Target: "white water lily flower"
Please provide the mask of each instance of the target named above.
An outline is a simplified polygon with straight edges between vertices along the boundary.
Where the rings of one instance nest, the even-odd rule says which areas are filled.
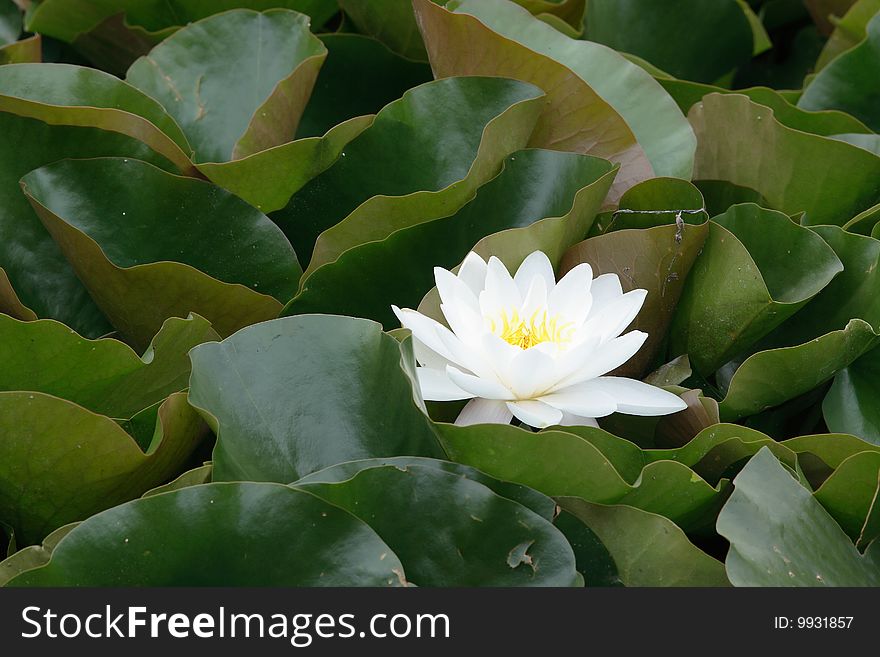
[[[641,309],[647,293],[639,288],[624,294],[616,274],[604,274],[594,279],[590,265],[578,264],[557,283],[551,263],[544,253],[537,251],[528,256],[512,278],[500,259],[492,256],[487,263],[475,253],[469,253],[457,275],[438,267],[434,271],[443,313],[450,328],[415,311],[392,307],[402,325],[413,332],[418,381],[424,399],[434,401],[469,400],[455,424],[509,423],[513,416],[532,427],[543,428],[558,424],[583,424],[596,426],[595,419],[616,412],[635,415],[656,416],[682,411],[687,405],[674,394],[633,379],[603,375],[627,362],[643,344],[648,334],[634,330],[622,335]]]

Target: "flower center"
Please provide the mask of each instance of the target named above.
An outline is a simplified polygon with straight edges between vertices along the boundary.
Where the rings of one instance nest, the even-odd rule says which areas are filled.
[[[510,344],[525,350],[542,343],[549,342],[562,346],[570,341],[574,323],[561,321],[560,315],[549,316],[546,310],[538,309],[528,318],[520,317],[518,309],[509,313],[503,310],[498,321],[490,320],[490,330]]]

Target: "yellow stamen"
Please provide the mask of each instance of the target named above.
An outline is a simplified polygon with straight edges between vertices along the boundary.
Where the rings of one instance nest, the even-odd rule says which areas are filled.
[[[528,318],[520,318],[518,310],[514,310],[510,313],[503,311],[500,315],[499,322],[490,319],[490,330],[510,344],[525,350],[542,343],[551,342],[563,346],[570,341],[573,328],[573,322],[562,322],[558,314],[548,318],[547,310],[537,310]]]

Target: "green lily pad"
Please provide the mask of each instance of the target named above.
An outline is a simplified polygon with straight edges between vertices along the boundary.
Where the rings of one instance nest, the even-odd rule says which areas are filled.
[[[398,324],[390,306],[415,307],[434,283],[432,265],[453,269],[484,235],[515,229],[532,230],[531,249],[559,250],[585,232],[607,193],[613,173],[607,161],[571,153],[531,149],[517,152],[506,159],[501,173],[477,190],[476,197],[452,215],[398,230],[382,241],[368,241],[346,251],[335,261],[318,268],[303,280],[301,292],[284,308],[283,314],[330,312],[374,319],[389,328]],[[561,218],[559,230],[539,236],[540,222],[548,217]],[[395,267],[389,269],[388,262],[395,262]]]
[[[873,451],[865,451],[854,455],[842,462],[814,494],[816,498],[854,542],[858,540],[877,494],[880,471],[880,453]]]
[[[768,436],[758,431],[743,426],[726,423],[719,423],[704,429],[685,445],[678,448],[645,450],[644,459],[649,462],[668,460],[679,462],[691,468],[705,480],[711,484],[718,482],[724,477],[731,476],[731,469],[735,470],[742,461],[752,456],[764,447],[768,447],[779,460],[793,469],[797,467],[797,455],[794,449],[778,443]]]
[[[586,6],[586,0],[512,0],[540,19],[547,21],[550,16],[563,22],[571,28],[577,30],[581,30],[583,26]]]
[[[22,30],[22,13],[19,7],[11,0],[0,0],[0,46],[16,42],[21,34]]]
[[[405,454],[434,457],[441,454],[429,422],[418,405],[413,387],[411,353],[402,356],[398,341],[382,333],[380,325],[366,320],[334,316],[310,315],[276,320],[249,327],[220,343],[204,344],[192,350],[191,404],[201,412],[219,439],[214,451],[214,481],[248,480],[292,482],[310,473],[343,461]]]
[[[843,329],[852,318],[862,319],[876,328],[880,328],[880,296],[876,293],[880,286],[880,273],[876,270],[880,259],[880,241],[871,237],[850,233],[835,226],[820,226],[812,228],[834,251],[845,268],[800,312],[773,332],[766,340],[767,345],[774,346],[797,344],[817,338],[831,331]]]
[[[798,106],[811,110],[834,109],[844,111],[858,118],[875,131],[880,131],[880,94],[875,83],[880,74],[880,15],[875,15],[867,24],[865,40],[850,50],[841,54],[820,71],[805,90],[798,102]]]
[[[712,82],[751,58],[753,51],[753,34],[748,18],[736,0],[676,0],[672,2],[658,3],[651,0],[589,0],[587,7],[585,38],[624,52],[639,56],[677,77],[699,81]],[[694,25],[683,17],[699,16],[699,30],[694,30]]]
[[[222,13],[191,24],[175,33],[133,64],[126,75],[128,82],[158,100],[175,119],[189,139],[198,162],[222,162],[247,156],[293,140],[297,126],[326,53],[324,45],[309,31],[309,16],[286,10],[272,10],[261,13],[243,9]],[[272,52],[272,57],[263,57],[262,52]]]
[[[4,560],[0,561],[0,588],[4,587],[10,581],[19,574],[42,566],[48,563],[52,553],[58,542],[80,523],[70,523],[52,532],[38,545],[29,546],[15,552]]]
[[[349,144],[334,165],[303,187],[285,209],[271,214],[303,258],[310,258],[308,274],[320,265],[332,261],[349,248],[367,241],[382,239],[398,229],[449,214],[470,199],[478,186],[497,174],[505,156],[525,146],[543,103],[543,92],[531,85],[503,78],[469,77],[434,81],[417,87],[381,110],[372,125]],[[438,134],[456,135],[455,139],[437,139]]]
[[[880,173],[880,157],[865,150],[840,141],[809,134],[785,126],[775,119],[773,110],[738,94],[709,94],[689,111],[689,118],[698,137],[694,179],[724,180],[755,190],[764,196],[773,207],[790,215],[805,211],[802,223],[810,225],[829,224],[841,225],[861,211],[880,201],[880,190],[875,183]]]
[[[448,455],[454,460],[472,466],[498,479],[520,483],[551,496],[574,496],[593,502],[608,504],[626,504],[663,515],[688,528],[697,528],[720,507],[722,485],[715,489],[683,464],[672,461],[657,461],[639,469],[635,480],[626,481],[606,452],[613,454],[630,476],[636,471],[628,461],[633,455],[621,455],[622,446],[615,446],[609,452],[609,444],[616,438],[597,429],[581,428],[576,433],[559,430],[547,430],[537,433],[506,425],[478,425],[471,427],[437,424],[441,442]],[[583,437],[585,433],[598,436],[590,439]],[[600,440],[601,448],[591,440]]]
[[[823,416],[830,430],[834,432],[854,434],[880,447],[880,377],[880,350],[874,348],[838,373],[822,404]]]
[[[38,63],[0,68],[0,109],[25,117],[35,118],[53,125],[93,127],[129,136],[142,142],[174,164],[182,173],[189,174],[195,172],[190,160],[191,150],[186,138],[173,119],[157,101],[116,77],[94,69],[66,64]]]
[[[564,537],[549,521],[523,506],[492,492],[489,488],[469,478],[422,465],[410,464],[368,467],[345,480],[331,483],[298,482],[295,486],[348,511],[370,525],[401,559],[409,581],[420,586],[572,586],[578,582],[574,554]]]
[[[113,339],[86,340],[62,324],[52,320],[23,322],[0,314],[0,391],[35,391],[70,401],[99,414],[115,418],[129,418],[144,409],[187,387],[191,367],[188,355],[189,350],[198,344],[220,339],[207,321],[197,315],[182,319],[174,318],[167,320],[141,359],[128,345]]]
[[[566,537],[574,552],[578,571],[584,576],[586,587],[603,587],[622,586],[615,562],[608,550],[601,542],[596,534],[580,520],[567,511],[560,510],[553,523]]]
[[[556,503],[549,497],[523,485],[494,479],[474,468],[455,462],[429,458],[404,456],[400,457],[377,458],[343,462],[312,473],[296,481],[292,485],[299,486],[316,483],[329,484],[343,482],[350,479],[360,472],[371,468],[391,466],[401,470],[414,465],[422,469],[431,468],[460,477],[464,477],[483,485],[502,497],[509,499],[526,507],[541,517],[552,521],[556,512]]]
[[[6,45],[0,46],[0,65],[11,64],[38,63],[42,61],[42,39],[40,35],[34,35]]]
[[[815,232],[795,224],[783,213],[765,209],[753,204],[733,205],[727,212],[714,218],[703,250],[692,271],[676,314],[670,339],[672,352],[678,354],[687,353],[694,369],[708,376],[726,362],[741,354],[805,305],[844,269],[833,250]]]
[[[880,222],[880,202],[874,206],[863,211],[851,219],[842,226],[845,231],[868,236],[877,236],[872,234],[878,222]]]
[[[370,527],[346,512],[310,494],[278,484],[243,482],[208,484],[136,500],[93,517],[80,524],[57,544],[47,565],[24,573],[10,581],[10,586],[391,586],[406,584],[402,563]]]
[[[581,263],[589,263],[595,276],[607,273],[617,274],[625,292],[634,289],[645,289],[648,293],[645,303],[635,321],[629,328],[646,332],[649,337],[636,356],[615,372],[621,376],[640,378],[649,370],[664,343],[674,313],[690,271],[702,249],[709,230],[704,212],[701,224],[676,223],[676,210],[702,209],[702,198],[697,190],[686,181],[657,178],[633,187],[622,197],[620,207],[634,213],[616,215],[634,222],[634,217],[643,217],[653,223],[668,216],[672,223],[639,229],[614,230],[616,223],[612,224],[612,232],[590,238],[571,247],[561,261],[561,276]],[[669,215],[639,214],[639,210],[655,211],[672,209]]]
[[[376,39],[357,34],[336,33],[319,35],[328,53],[297,129],[297,138],[321,135],[340,123],[354,117],[376,113],[388,104],[398,99],[408,90],[434,79],[429,65],[421,62],[414,62],[397,55]]]
[[[160,405],[146,409],[137,421],[155,427],[145,450],[114,421],[68,401],[42,393],[25,392],[0,392],[0,509],[0,520],[13,528],[19,545],[35,544],[55,529],[136,497],[166,480],[178,471],[205,435],[204,424],[188,404],[184,393],[175,393]]]
[[[169,316],[185,317],[193,311],[207,318],[222,337],[246,325],[275,317],[286,300],[293,296],[301,272],[295,253],[280,230],[266,216],[233,195],[200,180],[176,177],[138,160],[105,158],[55,163],[26,175],[22,183],[29,200],[97,303],[118,330],[136,345],[144,346]]]
[[[844,133],[871,133],[870,129],[859,120],[843,112],[834,110],[810,111],[798,107],[787,100],[781,92],[767,87],[755,87],[731,90],[717,86],[676,79],[657,79],[661,86],[675,99],[682,111],[686,113],[705,96],[712,93],[745,95],[755,103],[772,109],[774,118],[783,125],[790,128],[815,135],[828,136]]]
[[[206,163],[197,165],[198,170],[211,181],[238,196],[264,213],[270,213],[284,208],[290,201],[291,197],[312,179],[334,164],[348,144],[372,124],[374,116],[363,116],[351,119],[332,128],[322,137],[303,138],[232,161],[219,163]]]
[[[258,11],[276,8],[290,9],[309,15],[318,28],[339,9],[334,2],[326,0],[42,0],[27,14],[27,31],[38,32],[72,44],[81,35],[94,29],[102,22],[124,10],[127,24],[155,32],[188,24],[216,14],[238,8],[246,8]]]
[[[835,24],[834,29],[828,40],[825,44],[815,66],[815,70],[819,72],[839,55],[851,49],[864,40],[867,34],[867,25],[871,18],[880,11],[880,0],[857,0]]]
[[[141,497],[147,497],[212,482],[213,464],[209,462],[201,466],[185,472],[166,484],[151,489],[145,492]]]
[[[427,61],[427,54],[414,15],[411,0],[386,0],[380,4],[370,0],[339,0],[339,5],[358,32],[371,36],[385,44],[391,51],[410,60]]]
[[[656,175],[689,178],[692,171],[695,138],[683,115],[672,100],[649,74],[611,49],[596,43],[571,39],[504,0],[457,0],[447,5],[457,12],[475,16],[498,33],[567,67],[614,107],[630,127],[648,159]]]
[[[877,344],[878,336],[868,323],[858,319],[849,321],[846,327],[797,346],[777,348],[759,352],[749,357],[736,369],[729,384],[726,396],[719,405],[722,420],[731,421],[766,410],[806,393],[832,378]]]
[[[563,497],[558,500],[562,508],[576,517],[595,533],[608,550],[616,565],[619,578],[625,586],[703,586],[708,587],[729,586],[723,565],[692,544],[681,529],[662,516],[631,507],[620,505],[607,506],[572,497]]]
[[[816,24],[821,34],[827,35],[831,33],[833,26],[854,2],[856,0],[804,0],[804,4],[813,20]]]
[[[607,199],[613,180],[620,169],[616,167],[577,193],[571,208],[564,216],[544,218],[528,226],[512,228],[488,235],[475,244],[471,250],[487,260],[492,256],[496,257],[511,271],[515,271],[528,255],[537,249],[543,251],[557,270],[565,252],[583,236],[597,218],[596,211],[603,199]],[[440,298],[436,287],[429,291],[419,304],[418,311],[442,323],[447,322],[440,309]]]
[[[717,523],[718,532],[730,541],[731,546],[726,561],[726,571],[732,583],[737,586],[880,586],[880,554],[874,545],[862,556],[841,528],[808,490],[796,482],[769,451],[762,449],[747,465],[734,481],[735,491],[722,510]]]
[[[529,144],[534,147],[580,152],[607,159],[621,165],[621,172],[612,191],[612,197],[616,199],[630,186],[653,176],[653,169],[631,128],[617,110],[586,81],[563,64],[496,31],[476,17],[465,13],[455,13],[428,0],[414,0],[414,6],[435,74],[439,77],[470,75],[484,75],[514,77],[537,85],[547,93],[547,100]],[[559,38],[571,40],[544,23],[530,16],[527,11],[510,4],[509,9],[517,21],[527,25],[537,25]],[[500,6],[491,2],[493,10]]]

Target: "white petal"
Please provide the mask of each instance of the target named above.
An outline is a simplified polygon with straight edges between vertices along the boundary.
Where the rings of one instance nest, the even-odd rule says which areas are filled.
[[[487,399],[504,400],[509,400],[514,398],[511,392],[505,387],[496,381],[491,380],[465,373],[450,365],[446,369],[446,373],[453,383],[473,396]]]
[[[457,337],[465,343],[472,346],[478,343],[480,337],[484,330],[482,315],[467,304],[457,303],[448,304],[442,303],[440,308],[446,318],[448,324]]]
[[[468,287],[478,299],[480,293],[485,288],[485,284],[487,272],[487,263],[477,254],[470,251],[459,268],[458,276]]]
[[[600,428],[595,418],[577,416],[569,413],[563,413],[563,417],[558,424],[561,426],[588,426],[596,428]]]
[[[545,284],[545,290],[552,290],[556,282],[552,265],[544,252],[540,251],[535,251],[525,258],[514,276],[514,280],[522,297],[526,297],[531,286],[534,278],[541,278]]]
[[[443,346],[450,354],[449,360],[460,369],[468,371],[479,377],[497,381],[495,371],[487,360],[479,343],[475,344],[466,344],[451,332],[447,330],[446,332],[438,332],[438,336]]]
[[[585,320],[592,304],[591,286],[592,282],[592,268],[587,262],[578,265],[566,274],[556,285],[549,294],[548,303],[548,309],[551,316],[561,315],[561,321],[570,322],[579,327]]]
[[[492,368],[499,380],[509,388],[506,384],[507,379],[510,378],[510,365],[512,361],[522,350],[514,346],[495,335],[487,331],[482,334],[480,343],[482,353],[486,360],[488,365]]]
[[[521,307],[522,303],[522,297],[516,285],[502,262],[493,255],[489,260],[487,267],[486,285],[479,298],[480,307],[484,316],[493,317],[504,311],[508,313]]]
[[[467,399],[472,399],[474,395],[461,389],[450,380],[445,371],[424,367],[420,367],[416,369],[418,381],[422,394],[422,398],[428,401],[447,401]]]
[[[438,291],[443,304],[447,306],[452,306],[465,305],[471,308],[475,313],[479,313],[479,305],[477,295],[462,281],[454,274],[440,267],[435,267],[434,272],[435,280]]]
[[[600,312],[592,314],[583,327],[584,331],[600,335],[602,340],[608,340],[618,336],[632,323],[642,306],[648,291],[641,289],[635,289],[621,296],[606,304]]]
[[[576,385],[567,387],[554,393],[542,396],[540,400],[563,412],[578,416],[597,418],[609,415],[618,410],[616,399],[601,388],[593,379]]]
[[[454,423],[459,426],[465,426],[489,423],[508,424],[512,418],[512,414],[504,402],[477,398],[470,401],[461,412]]]
[[[535,348],[525,350],[520,350],[511,360],[509,370],[504,380],[517,399],[534,399],[550,389],[557,380],[557,368],[555,358]]]
[[[522,400],[515,402],[508,402],[507,407],[517,419],[533,427],[541,429],[558,423],[562,418],[562,412],[542,402],[535,400]]]
[[[591,316],[602,311],[606,305],[623,294],[622,288],[618,275],[611,273],[598,276],[594,279],[591,286],[592,303]]]
[[[445,332],[454,338],[450,330],[434,320],[413,310],[407,309],[401,309],[396,306],[391,307],[403,327],[411,331],[415,339],[422,343],[422,345],[449,361],[457,362],[450,351],[439,337]]]
[[[616,400],[619,412],[632,415],[653,416],[665,415],[686,409],[687,405],[680,397],[662,389],[636,380],[620,377],[601,377],[591,382],[600,387],[603,392],[611,396]]]
[[[450,361],[433,350],[424,345],[425,344],[413,336],[413,348],[415,357],[418,364],[422,366],[429,367],[433,369],[444,370],[446,366]]]
[[[572,370],[570,374],[560,377],[552,392],[595,378],[615,369],[629,360],[642,346],[649,335],[640,331],[632,331],[624,335],[609,341],[590,351],[584,347],[583,354],[575,354],[571,352],[571,361],[566,365]]]
[[[533,278],[525,295],[522,306],[519,308],[520,316],[527,321],[530,320],[535,313],[543,314],[547,307],[547,285],[544,279],[539,277]]]

